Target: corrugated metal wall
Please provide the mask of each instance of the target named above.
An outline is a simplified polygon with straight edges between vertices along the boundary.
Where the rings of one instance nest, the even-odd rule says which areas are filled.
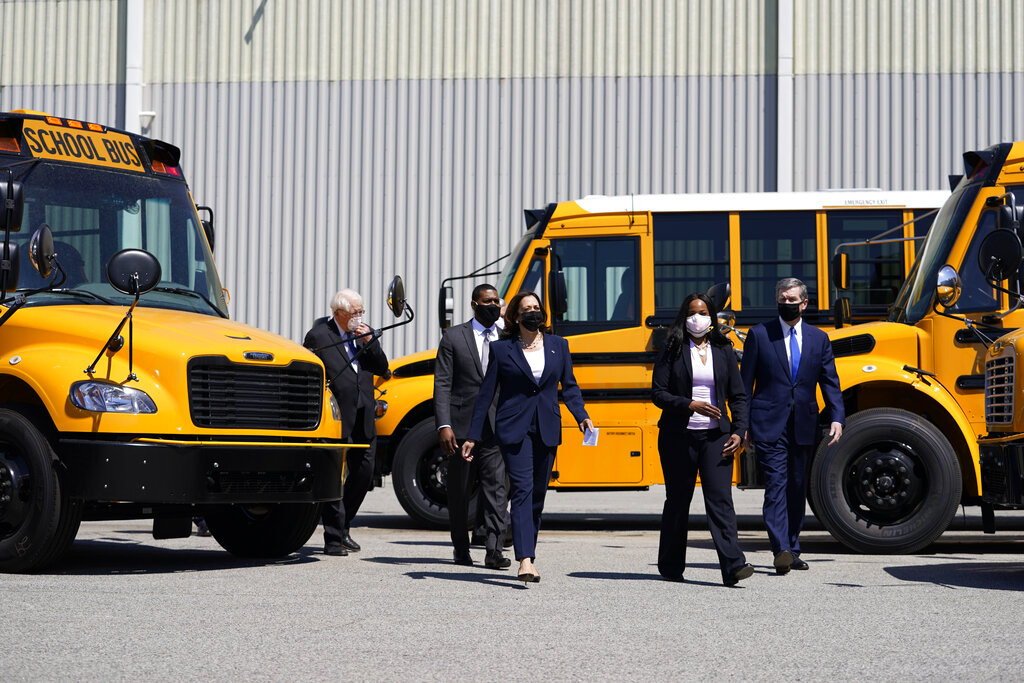
[[[372,323],[386,323],[382,290],[395,272],[404,275],[418,319],[384,338],[391,355],[427,348],[436,342],[436,288],[444,276],[470,271],[506,252],[522,230],[522,209],[593,193],[747,191],[776,188],[777,124],[777,17],[793,15],[793,121],[793,189],[860,186],[906,189],[942,188],[965,148],[1024,135],[1014,101],[1022,90],[1022,11],[1017,2],[832,1],[504,0],[300,0],[96,0],[77,2],[0,1],[0,108],[34,108],[123,126],[125,6],[143,3],[143,109],[157,112],[146,133],[180,145],[196,199],[217,210],[217,258],[236,318],[299,340],[337,287],[352,286],[365,293]],[[469,283],[456,292],[463,308]]]
[[[1024,4],[1016,0],[919,0],[875,2],[796,0],[794,10],[794,190],[814,190],[841,185],[893,189],[939,189],[947,186],[947,174],[962,172],[961,153],[1007,140],[1024,138],[1024,39]]]

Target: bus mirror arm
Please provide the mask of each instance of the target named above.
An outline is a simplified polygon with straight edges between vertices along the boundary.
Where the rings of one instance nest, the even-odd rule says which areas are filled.
[[[937,299],[933,300],[932,309],[937,315],[962,322],[967,329],[971,330],[981,343],[987,347],[991,346],[994,340],[983,333],[981,328],[985,328],[985,331],[1002,333],[1005,332],[1001,328],[989,325],[982,322],[978,322],[962,316],[957,316],[949,313],[944,310],[939,310]]]

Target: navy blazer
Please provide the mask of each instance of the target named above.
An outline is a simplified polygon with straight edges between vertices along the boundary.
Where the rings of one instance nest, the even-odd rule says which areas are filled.
[[[652,402],[663,411],[658,424],[660,430],[685,431],[693,412],[688,408],[692,400],[692,357],[688,339],[686,340],[680,354],[672,360],[667,357],[668,348],[662,351],[654,366],[652,380]],[[715,403],[723,415],[718,421],[718,427],[722,432],[736,434],[742,437],[747,428],[747,397],[734,348],[730,346],[711,346],[711,353],[716,399]],[[729,411],[724,410],[727,403]]]
[[[555,447],[561,443],[561,417],[557,388],[561,384],[564,402],[578,423],[588,417],[579,387],[574,377],[568,343],[564,338],[551,334],[544,334],[544,344],[545,363],[539,384],[535,378],[517,337],[501,339],[491,343],[488,366],[475,403],[473,418],[467,438],[475,442],[480,441],[489,408],[497,391],[498,399],[495,420],[495,434],[500,445],[509,446],[524,442],[535,415],[541,439],[546,446]]]
[[[845,423],[845,410],[830,340],[824,332],[803,321],[803,341],[796,382],[792,378],[786,347],[788,341],[783,332],[781,321],[776,320],[756,325],[750,329],[745,340],[741,370],[743,381],[750,398],[749,420],[753,440],[770,442],[780,439],[792,411],[796,443],[800,445],[812,445],[817,437],[818,407],[816,399],[816,386],[820,386],[832,422]]]

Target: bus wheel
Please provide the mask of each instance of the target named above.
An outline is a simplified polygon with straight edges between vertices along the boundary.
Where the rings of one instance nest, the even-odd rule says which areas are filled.
[[[237,556],[259,558],[274,558],[286,556],[300,549],[312,537],[320,518],[320,503],[315,503],[224,505],[211,507],[205,514],[207,525],[213,537],[226,550]]]
[[[914,553],[929,545],[943,533],[953,518],[961,498],[962,485],[956,456],[951,445],[937,427],[925,419],[905,410],[876,407],[850,416],[839,443],[829,447],[824,439],[816,451],[809,482],[813,508],[818,518],[834,537],[849,548],[863,553]]]
[[[449,527],[447,489],[447,457],[441,450],[433,420],[427,419],[415,425],[404,437],[397,448],[392,469],[394,486],[397,498],[404,509],[415,521],[429,528],[443,529]],[[475,519],[475,512],[470,509],[469,520]]]
[[[29,420],[15,411],[0,408],[0,570],[8,572],[28,571],[39,568],[54,560],[66,546],[60,547],[57,536],[61,510],[60,485],[55,468],[56,457],[47,440]]]

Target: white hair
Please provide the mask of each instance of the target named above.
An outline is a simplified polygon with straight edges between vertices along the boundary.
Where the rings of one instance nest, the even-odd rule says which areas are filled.
[[[335,294],[330,303],[332,314],[340,310],[346,313],[350,313],[354,306],[363,306],[363,300],[359,293],[354,290],[346,288],[339,291]]]

